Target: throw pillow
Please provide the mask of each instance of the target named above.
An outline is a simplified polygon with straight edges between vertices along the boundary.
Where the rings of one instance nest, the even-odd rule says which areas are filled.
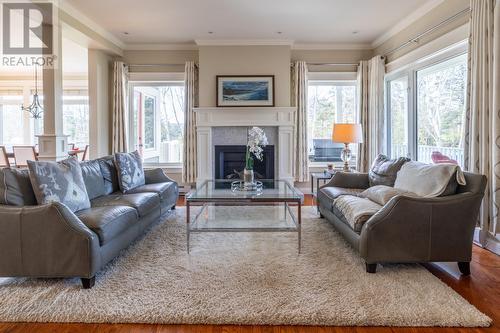
[[[396,159],[389,159],[386,155],[379,154],[373,163],[369,172],[369,182],[370,186],[380,185],[393,186],[396,179],[397,173],[406,162],[410,161],[410,159],[405,157],[400,157]]]
[[[37,205],[37,203],[29,177],[28,169],[0,168],[0,204],[19,206]]]
[[[81,166],[76,158],[69,158],[60,162],[44,161],[28,161],[29,174],[33,188],[38,204],[46,204],[52,202],[59,202],[65,204],[71,211],[76,212],[80,210],[90,208],[90,203],[84,182],[82,174]]]
[[[398,195],[412,196],[416,196],[416,194],[384,185],[377,185],[367,189],[359,194],[360,197],[368,199],[382,206],[384,206],[389,200]]]
[[[131,190],[135,188],[145,184],[145,178],[144,171],[142,165],[142,159],[138,151],[135,151],[131,153],[115,153],[115,162],[118,173],[118,179],[120,188],[123,193],[126,193]]]

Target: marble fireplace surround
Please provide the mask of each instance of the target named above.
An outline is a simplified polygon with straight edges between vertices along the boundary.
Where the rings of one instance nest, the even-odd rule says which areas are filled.
[[[293,149],[294,145],[293,138],[293,132],[295,107],[200,107],[194,109],[196,115],[197,131],[197,186],[201,185],[205,180],[213,179],[214,175],[214,145],[221,144],[220,137],[232,133],[235,135],[234,141],[224,143],[237,145],[242,144],[240,136],[241,136],[242,127],[257,126],[266,128],[275,127],[275,131],[267,129],[275,147],[275,172],[276,178],[288,181],[293,183]],[[223,131],[222,127],[230,127],[227,131]],[[217,137],[213,138],[216,132]]]

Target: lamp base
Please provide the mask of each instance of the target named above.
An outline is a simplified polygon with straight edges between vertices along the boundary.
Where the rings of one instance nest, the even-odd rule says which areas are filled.
[[[349,148],[349,143],[344,143],[345,146],[341,154],[341,158],[344,163],[343,170],[343,172],[349,172],[350,170],[349,166],[349,162],[351,158],[351,151]]]

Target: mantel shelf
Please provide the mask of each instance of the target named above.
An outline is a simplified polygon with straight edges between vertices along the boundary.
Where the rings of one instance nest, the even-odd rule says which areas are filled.
[[[294,107],[201,107],[193,109],[195,110],[197,122],[197,127],[232,126],[293,126],[294,116],[296,108]]]

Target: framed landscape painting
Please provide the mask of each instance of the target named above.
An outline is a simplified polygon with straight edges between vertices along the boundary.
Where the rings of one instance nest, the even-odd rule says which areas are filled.
[[[270,107],[274,106],[274,75],[255,75],[243,76],[239,75],[223,76],[221,75],[216,77],[217,85],[216,93],[217,95],[217,107],[232,106],[230,107],[266,106]]]

